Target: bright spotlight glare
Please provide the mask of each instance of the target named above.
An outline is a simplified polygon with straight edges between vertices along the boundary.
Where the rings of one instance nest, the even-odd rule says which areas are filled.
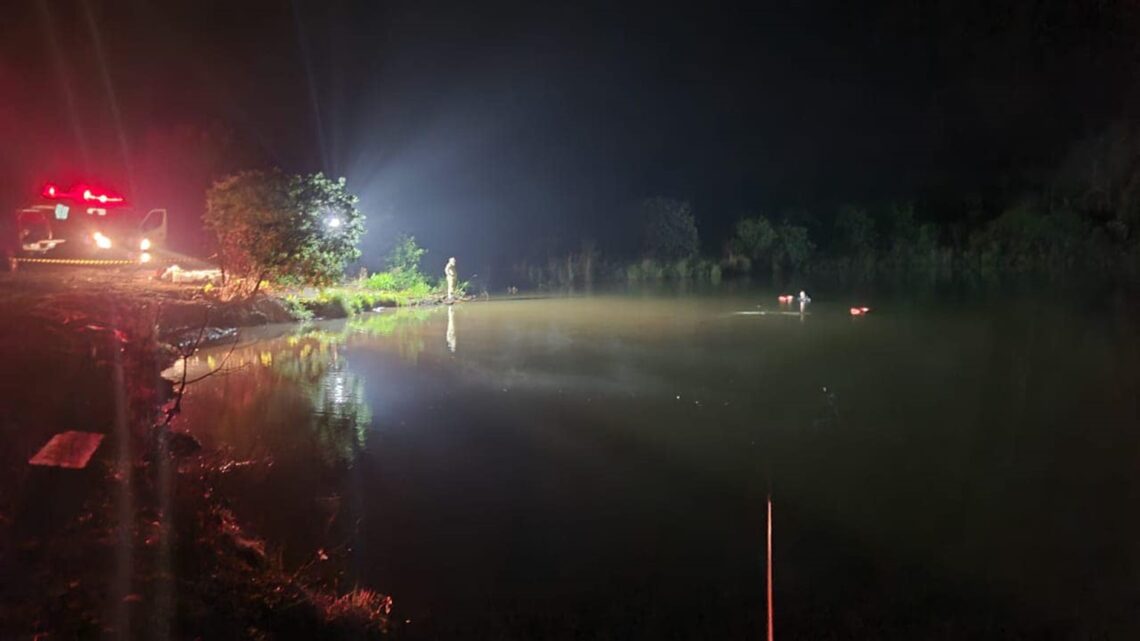
[[[326,224],[329,228],[334,229],[338,229],[342,224],[342,220],[338,217],[333,216],[326,219]]]
[[[108,249],[112,247],[112,242],[110,239],[100,232],[95,232],[93,235],[93,239],[97,247],[101,249]]]
[[[143,238],[140,242],[140,251],[146,251],[150,249],[152,245],[151,241],[147,238]]]
[[[139,259],[140,263],[144,263],[143,264],[151,262],[152,258],[151,254],[146,252],[140,253]]]

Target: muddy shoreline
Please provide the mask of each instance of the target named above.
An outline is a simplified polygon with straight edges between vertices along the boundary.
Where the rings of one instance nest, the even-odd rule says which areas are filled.
[[[268,296],[242,303],[221,303],[202,296],[199,289],[110,274],[31,275],[0,280],[0,347],[6,364],[0,382],[0,427],[7,442],[0,488],[0,572],[13,579],[0,587],[0,638],[256,638],[260,639],[369,638],[390,632],[391,599],[368,586],[336,586],[336,581],[286,569],[272,545],[246,529],[217,488],[217,479],[234,468],[223,453],[202,450],[195,439],[178,431],[176,387],[160,375],[201,337],[217,343],[234,338],[233,328],[294,320],[284,305]],[[26,461],[53,435],[70,429],[104,434],[104,441],[85,470],[30,466]]]

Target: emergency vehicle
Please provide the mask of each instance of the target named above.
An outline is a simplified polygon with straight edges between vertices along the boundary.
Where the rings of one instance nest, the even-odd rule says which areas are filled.
[[[17,239],[15,258],[18,262],[88,265],[122,265],[150,263],[167,242],[167,212],[163,209],[153,209],[144,212],[134,209],[121,194],[112,190],[79,183],[65,189],[53,182],[42,187],[38,202],[15,212]]]

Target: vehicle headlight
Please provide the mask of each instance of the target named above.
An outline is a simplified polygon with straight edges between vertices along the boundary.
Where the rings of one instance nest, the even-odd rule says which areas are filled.
[[[140,247],[139,247],[141,251],[147,251],[151,249],[152,245],[151,241],[147,238],[143,238],[140,242]]]
[[[97,247],[101,249],[108,249],[112,247],[112,240],[100,232],[95,232],[93,235],[93,239]]]

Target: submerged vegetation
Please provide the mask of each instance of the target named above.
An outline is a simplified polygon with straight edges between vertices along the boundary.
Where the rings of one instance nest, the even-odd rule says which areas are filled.
[[[1069,204],[1026,199],[988,218],[980,215],[973,224],[937,222],[932,216],[919,216],[919,208],[913,201],[870,207],[845,206],[828,219],[798,212],[781,217],[751,214],[738,220],[720,255],[686,256],[670,260],[648,254],[633,260],[607,257],[596,251],[573,251],[538,263],[526,261],[515,264],[512,280],[539,288],[562,288],[608,282],[696,281],[716,284],[726,277],[746,276],[777,281],[806,276],[840,282],[891,279],[997,278],[1024,275],[1050,276],[1115,274],[1133,278],[1140,274],[1140,247],[1134,231],[1137,223],[1115,218],[1102,220]]]
[[[805,277],[827,281],[994,279],[1025,276],[1093,275],[1135,279],[1140,276],[1140,125],[1120,124],[1077,145],[1063,164],[1046,179],[1022,179],[1020,189],[1005,188],[957,198],[933,197],[798,208],[741,215],[726,236],[712,245],[699,239],[696,209],[686,202],[657,197],[641,203],[641,253],[632,257],[619,252],[603,255],[591,241],[579,248],[553,250],[514,264],[509,285],[526,285],[542,289],[588,286],[600,282],[693,281],[715,283],[723,277],[745,277],[781,281]]]

